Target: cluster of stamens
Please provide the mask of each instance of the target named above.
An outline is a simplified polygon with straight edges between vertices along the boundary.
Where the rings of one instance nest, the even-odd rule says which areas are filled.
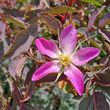
[[[59,62],[66,67],[67,67],[70,62],[71,62],[71,58],[69,54],[61,54],[59,57]]]

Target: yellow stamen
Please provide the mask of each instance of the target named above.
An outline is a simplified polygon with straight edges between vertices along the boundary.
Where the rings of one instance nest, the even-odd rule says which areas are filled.
[[[66,67],[67,67],[70,62],[71,62],[71,58],[69,54],[61,54],[59,57],[59,62]]]

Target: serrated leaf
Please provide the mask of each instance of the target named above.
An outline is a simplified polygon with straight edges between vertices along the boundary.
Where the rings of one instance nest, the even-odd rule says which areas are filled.
[[[85,98],[80,102],[79,106],[79,110],[93,110],[93,96],[89,96],[88,98]]]
[[[99,21],[99,26],[100,28],[106,25],[110,24],[110,12],[107,12],[107,13],[103,15],[103,16]]]
[[[95,110],[109,110],[109,106],[106,100],[106,97],[102,94],[104,93],[98,92],[94,92],[93,97]]]
[[[94,82],[98,83],[99,85],[102,85],[102,86],[110,86],[110,75],[108,74],[99,73],[99,74],[97,74],[97,77],[95,77],[92,79]],[[99,77],[97,78],[97,77]],[[98,79],[98,78],[100,78]],[[100,80],[99,79],[100,79]]]
[[[104,38],[109,42],[110,42],[110,30],[108,29],[109,30],[105,29],[99,29],[99,33],[101,33]]]
[[[46,16],[42,16],[43,20],[48,24],[50,28],[52,28],[55,33],[57,33],[62,31],[61,26],[59,20],[50,15]]]
[[[76,9],[72,7],[66,6],[59,6],[55,7],[50,10],[50,14],[58,14],[70,12],[76,12]]]
[[[90,17],[90,18],[88,22],[88,30],[90,30],[94,24],[94,23],[98,16],[99,16],[106,6],[101,6],[103,7],[99,8],[95,11],[94,11]],[[86,0],[86,1],[87,1],[88,0]]]
[[[100,3],[94,0],[81,0],[84,2],[88,3],[92,3],[97,6],[102,6]]]
[[[34,23],[32,24],[27,28],[21,31],[20,30],[20,34],[19,32],[15,39],[13,43],[8,50],[2,57],[11,57],[9,56],[14,57],[20,54],[21,52],[26,51],[28,50],[33,40],[36,36],[38,33],[37,29],[37,25]]]

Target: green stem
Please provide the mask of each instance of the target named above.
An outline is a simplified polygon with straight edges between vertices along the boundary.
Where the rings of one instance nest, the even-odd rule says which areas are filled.
[[[72,54],[77,51],[77,50],[82,43],[91,38],[97,36],[95,35],[92,36],[84,40],[80,43],[79,43],[75,49],[72,53]]]
[[[64,70],[64,66],[62,66],[62,67],[58,73],[57,77],[54,82],[54,83],[57,82],[57,81],[61,75]]]

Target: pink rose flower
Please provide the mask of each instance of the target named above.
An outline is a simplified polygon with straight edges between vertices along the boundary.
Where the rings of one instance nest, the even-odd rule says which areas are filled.
[[[36,70],[32,77],[32,81],[36,81],[42,78],[48,74],[52,73],[59,72],[63,65],[65,67],[63,72],[69,79],[78,93],[79,95],[83,95],[82,94],[84,90],[84,81],[82,72],[75,66],[80,66],[84,64],[94,58],[98,56],[100,52],[100,50],[96,48],[92,47],[88,47],[80,49],[75,52],[74,51],[75,47],[77,43],[77,30],[71,25],[69,25],[61,32],[60,37],[60,41],[61,50],[58,48],[56,44],[48,40],[46,40],[43,38],[36,39],[35,43],[36,43],[37,48],[44,54],[52,58],[52,61],[48,62],[44,64],[39,68]]]

